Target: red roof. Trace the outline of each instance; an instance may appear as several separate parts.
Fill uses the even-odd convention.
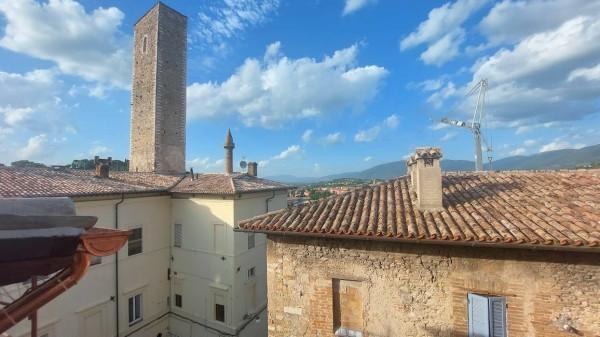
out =
[[[575,170],[573,171],[453,173],[443,174],[443,210],[433,211],[423,211],[416,209],[416,196],[410,187],[410,179],[405,177],[302,205],[281,210],[240,222],[237,230],[262,232],[274,235],[287,235],[292,234],[342,238],[403,240],[436,243],[453,243],[469,245],[486,243],[516,246],[532,246],[552,248],[592,248],[600,253],[600,170]]]
[[[20,168],[0,166],[0,198],[17,197],[36,197],[65,196],[69,197],[131,193],[166,192],[228,195],[243,192],[255,192],[290,189],[288,185],[240,173],[235,173],[231,175],[223,174],[198,174],[196,179],[192,180],[189,176],[131,172],[110,172],[110,178],[100,178],[94,176],[94,171],[84,170],[40,168]]]

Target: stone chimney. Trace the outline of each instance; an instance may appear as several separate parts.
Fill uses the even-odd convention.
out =
[[[230,130],[231,129],[228,129],[224,144],[225,154],[225,173],[228,174],[232,174],[233,172],[233,150],[235,147],[232,136]]]
[[[250,162],[246,165],[248,165],[248,172],[247,170],[248,175],[255,177],[257,177],[257,171],[258,163],[256,162]]]
[[[417,148],[415,152],[407,161],[407,172],[410,176],[411,185],[417,196],[417,205],[420,210],[434,210],[443,208],[442,197],[442,179],[440,161],[442,157],[441,148],[429,147],[424,148]]]
[[[100,159],[98,155],[94,157],[95,169],[95,176],[101,178],[107,178],[109,177],[110,167],[112,162],[112,158],[110,156],[106,159]]]

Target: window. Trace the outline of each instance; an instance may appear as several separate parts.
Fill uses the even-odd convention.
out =
[[[215,224],[214,227],[214,251],[217,253],[224,253],[225,251],[225,226],[222,224]]]
[[[130,256],[138,254],[142,252],[142,228],[137,228],[133,229],[128,241],[128,256]]]
[[[182,246],[182,224],[175,224],[174,227],[174,246],[177,247],[181,248]]]
[[[248,249],[251,249],[255,247],[255,235],[254,233],[250,233],[249,235],[248,233]]]
[[[503,297],[470,293],[468,295],[468,337],[506,337],[506,299]]]
[[[216,321],[225,322],[225,296],[221,295],[215,294],[214,299],[215,300],[214,305],[214,318]]]
[[[128,302],[129,314],[128,318],[129,322],[129,325],[132,325],[142,320],[142,296],[140,293],[129,298]]]
[[[251,279],[255,277],[255,267],[252,267],[248,269],[248,279]]]
[[[142,46],[142,50],[143,54],[146,54],[147,52],[147,35],[144,35],[143,40]]]
[[[334,332],[335,336],[347,336],[362,337],[363,323],[363,306],[362,283],[358,281],[354,281],[338,279],[334,279],[332,284],[333,288],[333,314]]]
[[[90,262],[90,266],[92,266],[97,265],[102,263],[102,258],[99,256],[91,256]]]
[[[180,308],[182,308],[182,295],[178,294],[175,294],[175,305]]]

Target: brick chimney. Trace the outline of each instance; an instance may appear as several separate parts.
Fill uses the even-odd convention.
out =
[[[248,172],[247,170],[248,175],[255,177],[257,177],[257,171],[258,163],[256,162],[250,162],[246,165],[248,165]]]
[[[102,159],[98,157],[100,156],[96,156],[94,157],[95,169],[95,176],[101,178],[109,178],[110,166],[112,162],[112,158],[108,157],[107,159]]]
[[[417,196],[417,207],[421,210],[434,210],[443,208],[442,197],[442,180],[440,162],[442,155],[441,149],[433,147],[426,147],[422,148],[417,148],[415,152],[407,161],[407,173],[409,173],[411,185]]]
[[[233,150],[235,147],[232,136],[230,130],[231,129],[228,129],[224,145],[225,153],[225,173],[228,174],[232,174],[233,172]]]

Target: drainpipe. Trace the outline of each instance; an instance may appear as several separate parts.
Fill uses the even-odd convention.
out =
[[[119,333],[120,328],[119,323],[119,255],[117,250],[115,254],[115,288],[116,322],[116,332],[115,337],[119,337],[120,331]],[[114,205],[115,209],[115,229],[119,230],[119,219],[118,215],[119,205],[124,202],[124,192],[121,195],[121,200]]]
[[[275,195],[275,191],[273,191],[272,194],[273,195],[265,200],[265,205],[266,209],[265,213],[268,213],[269,211],[269,200],[270,202],[273,198],[274,200]]]

